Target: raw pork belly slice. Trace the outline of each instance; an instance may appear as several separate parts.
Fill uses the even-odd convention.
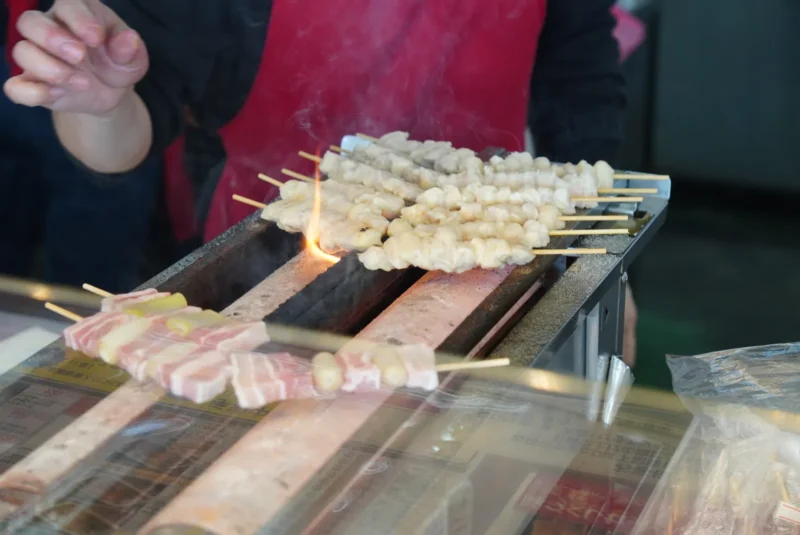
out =
[[[203,346],[216,348],[223,352],[244,351],[250,351],[270,341],[265,323],[260,321],[254,322],[243,322],[239,321],[224,325],[199,328],[189,334],[190,339]]]
[[[435,361],[435,353],[431,348],[424,344],[398,346],[397,348],[407,373],[408,377],[405,387],[412,388],[417,388],[430,391],[436,389],[439,384]]]
[[[116,295],[106,298],[101,301],[101,311],[105,312],[114,311],[120,311],[123,306],[128,306],[133,304],[169,296],[170,294],[166,292],[161,292],[151,288],[135,292]]]
[[[102,312],[84,319],[66,328],[63,334],[66,345],[72,349],[79,351],[90,357],[97,358],[99,355],[99,343],[100,339],[113,330],[131,320],[131,318],[125,314],[117,312]]]
[[[310,363],[286,353],[269,354],[249,353],[236,353],[230,356],[232,371],[232,384],[240,407],[248,409],[259,408],[274,402],[290,399],[309,399],[317,396],[313,381]]]
[[[370,352],[363,350],[352,350],[342,349],[336,355],[336,359],[342,369],[343,383],[340,389],[345,392],[352,392],[375,391],[380,389],[381,385],[381,372],[378,366],[373,362]]]
[[[148,318],[151,322],[143,333],[118,349],[116,365],[122,368],[139,380],[143,380],[148,376],[144,375],[144,363],[151,357],[158,355],[174,344],[186,342],[185,338],[167,327],[167,321],[174,316],[187,313],[193,313],[201,310],[196,307],[187,307]]]
[[[159,362],[150,368],[155,371],[154,377],[160,385],[176,396],[186,398],[199,404],[209,401],[224,391],[230,376],[229,359],[218,350],[209,350],[190,343],[180,348],[168,349],[166,357],[156,356],[152,358]]]

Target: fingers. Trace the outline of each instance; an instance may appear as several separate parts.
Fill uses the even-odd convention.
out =
[[[54,18],[90,47],[97,47],[105,41],[106,35],[104,22],[94,9],[97,9],[90,0],[56,0],[50,12]]]
[[[138,35],[135,31],[129,29],[125,29],[120,32],[112,36],[108,45],[108,51],[110,59],[117,65],[127,65],[134,62],[143,45]]]
[[[73,65],[77,64],[85,57],[86,49],[83,43],[72,33],[60,26],[45,14],[37,11],[26,11],[18,20],[17,27],[22,37],[33,43],[53,56]]]
[[[55,58],[34,44],[29,41],[21,41],[13,47],[12,56],[15,61],[25,72],[28,77],[53,85],[57,85],[65,83],[75,74],[74,68],[60,60]]]
[[[9,79],[4,85],[4,91],[10,100],[18,104],[31,107],[46,106],[50,106],[62,96],[65,94],[65,90],[61,88],[50,87],[46,83],[30,80],[20,76]]]

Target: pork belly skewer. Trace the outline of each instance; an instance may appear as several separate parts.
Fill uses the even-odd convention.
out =
[[[351,343],[335,354],[325,352],[319,353],[309,362],[287,354],[270,355],[270,359],[255,353],[239,353],[231,355],[232,373],[232,384],[240,407],[254,409],[279,401],[333,397],[338,393],[363,393],[391,390],[401,387],[433,392],[439,385],[438,373],[506,366],[510,364],[509,359],[494,359],[485,361],[453,363],[436,365],[434,351],[424,344],[404,345]]]
[[[120,312],[101,312],[88,318],[81,318],[75,325],[68,328],[79,332],[91,327],[96,319],[112,314],[128,316],[129,320],[106,333],[96,333],[98,352],[91,354],[91,346],[79,349],[88,356],[102,359],[127,371],[138,380],[152,379],[158,384],[178,397],[185,398],[199,404],[207,402],[223,392],[228,382],[229,372],[227,356],[219,349],[168,336],[165,326],[168,315],[163,315],[145,318],[136,318]],[[77,349],[69,341],[69,335],[65,331],[65,339],[70,347]],[[60,313],[59,309],[49,304],[48,309]]]
[[[149,290],[118,296],[108,296],[103,299],[101,312],[83,320],[65,330],[64,337],[68,346],[91,357],[100,358],[123,369],[139,380],[152,379],[178,397],[184,397],[198,403],[207,402],[223,391],[229,378],[227,354],[232,351],[244,351],[253,349],[269,341],[264,322],[231,321],[212,311],[187,306],[181,293],[158,297],[161,293]]]
[[[141,382],[131,379],[94,406],[68,426],[62,429],[35,450],[0,475],[0,489],[33,489],[20,499],[25,502],[36,499],[48,488],[115,435],[163,398],[165,391],[154,382]],[[246,306],[244,302],[237,301],[223,312],[228,318],[235,314],[241,319],[259,321],[304,287],[329,267],[330,262],[317,260],[304,251],[256,286],[265,294],[258,307]],[[21,504],[0,501],[0,519],[4,518],[17,509]],[[75,321],[81,319],[74,314]]]
[[[438,372],[443,371],[458,371],[510,365],[509,359],[494,359],[487,361],[436,365],[434,351],[425,345],[398,346],[386,344],[352,344],[335,355],[320,352],[309,362],[287,353],[270,354],[243,352],[233,352],[228,356],[218,352],[211,361],[211,352],[205,349],[197,350],[198,345],[171,341],[165,351],[171,351],[172,374],[166,383],[159,377],[159,384],[178,396],[187,398],[197,403],[204,403],[222,392],[230,377],[241,408],[259,408],[277,401],[320,398],[338,391],[350,393],[375,391],[384,388],[406,387],[433,391],[438,385]],[[213,395],[207,390],[198,395],[185,395],[180,387],[183,382],[191,384],[190,390],[198,389],[192,373],[207,372],[204,368],[210,366],[222,371],[220,380],[215,380]],[[91,321],[50,303],[46,303],[45,308],[81,323]],[[189,368],[189,375],[177,373],[181,366]],[[161,356],[159,352],[152,358],[157,360]],[[174,351],[185,346],[187,351]],[[175,356],[182,358],[175,363]]]

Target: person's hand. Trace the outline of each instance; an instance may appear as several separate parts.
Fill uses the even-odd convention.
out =
[[[56,111],[73,112],[94,115],[102,115],[112,110],[133,91],[133,86],[146,74],[148,67],[148,55],[141,37],[132,30],[110,9],[98,0],[56,0],[49,12],[30,11],[23,13],[16,26],[24,39],[13,48],[12,56],[23,71],[22,75],[9,79],[4,86],[5,93],[13,102],[32,107],[42,106]]]
[[[626,297],[624,314],[623,335],[623,360],[629,367],[633,368],[636,362],[637,341],[636,340],[636,331],[638,320],[638,311],[629,283],[626,287]]]

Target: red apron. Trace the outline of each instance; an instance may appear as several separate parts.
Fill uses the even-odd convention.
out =
[[[21,70],[12,59],[11,54],[14,45],[21,40],[21,36],[17,30],[16,23],[19,17],[26,11],[38,8],[38,0],[5,0],[8,11],[8,26],[6,36],[6,59],[10,68],[11,76],[16,76],[21,74]]]
[[[231,201],[234,193],[259,200],[270,200],[278,194],[277,189],[257,179],[259,171],[279,179],[283,166],[310,175],[314,166],[297,155],[298,149],[312,152],[340,142],[343,135],[361,132],[378,135],[395,130],[409,131],[415,139],[446,139],[457,145],[478,150],[490,145],[523,150],[531,76],[539,37],[544,23],[547,0],[275,0],[260,70],[246,103],[238,116],[221,131],[227,154],[227,165],[217,187],[206,224],[204,238],[210,240],[251,213],[253,208]]]

